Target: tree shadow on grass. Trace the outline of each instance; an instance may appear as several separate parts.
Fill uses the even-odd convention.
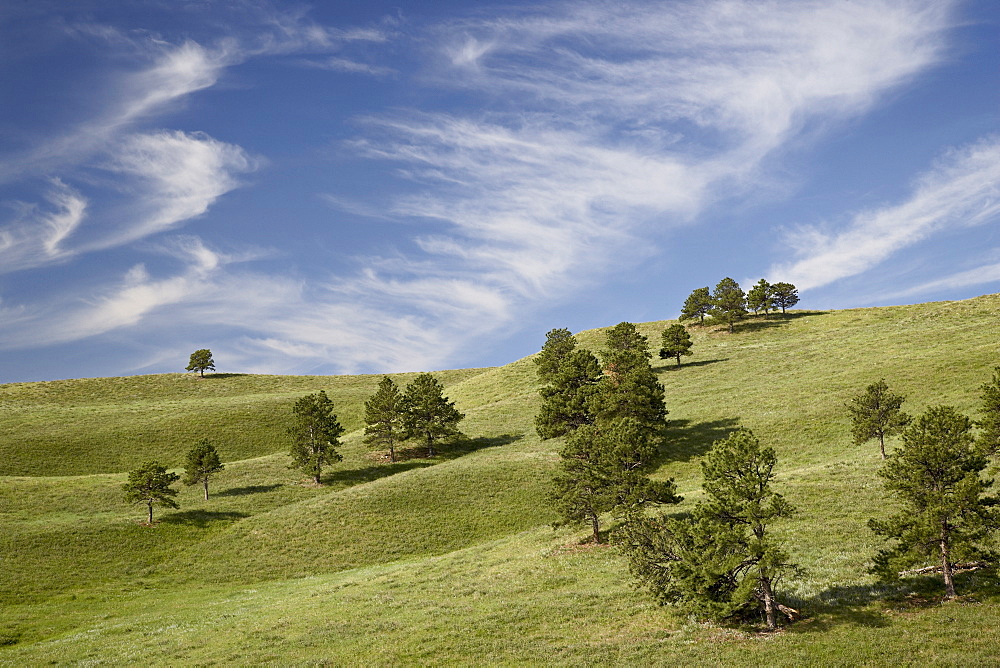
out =
[[[725,438],[739,427],[739,418],[735,417],[695,423],[688,419],[669,420],[667,427],[660,433],[663,437],[663,443],[656,465],[661,465],[671,461],[685,462],[704,455],[711,447],[714,442]]]
[[[812,599],[793,602],[793,607],[797,603],[814,616],[805,624],[793,626],[789,629],[799,632],[824,632],[835,626],[846,624],[879,629],[890,624],[887,612],[910,613],[937,607],[944,603],[944,584],[940,574],[926,574],[907,577],[893,583],[831,587]],[[976,571],[955,573],[955,583],[959,596],[955,603],[976,604],[982,598],[995,598],[1000,595],[1000,581],[995,570],[984,569]]]
[[[269,485],[253,485],[241,487],[231,488],[214,493],[215,496],[243,496],[262,493],[266,493],[272,491],[281,487],[281,484],[273,484]]]
[[[678,367],[674,358],[670,358],[658,366],[653,367],[654,372],[683,372],[684,368],[705,366],[717,363],[728,361],[730,358],[723,358],[707,360],[702,360],[686,362],[682,362],[682,366]]]
[[[219,379],[221,380],[224,379],[248,376],[251,374],[243,373],[231,373],[228,372],[224,373],[212,373],[208,374],[201,378],[202,380]]]
[[[389,462],[362,468],[350,469],[332,469],[322,475],[323,484],[344,483],[349,485],[367,483],[399,473],[418,468],[423,468],[433,465],[432,461],[424,459],[410,459],[403,461]]]
[[[196,526],[200,528],[207,528],[210,524],[218,522],[231,522],[248,517],[249,514],[240,512],[230,511],[216,511],[193,510],[172,513],[164,515],[159,521],[165,524],[184,524]]]

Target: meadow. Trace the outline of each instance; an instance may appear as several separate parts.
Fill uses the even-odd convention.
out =
[[[547,495],[560,440],[540,441],[534,430],[538,383],[530,357],[496,368],[434,372],[466,418],[460,425],[468,439],[430,460],[414,447],[395,463],[362,444],[363,406],[382,376],[297,377],[232,374],[177,374],[0,385],[0,664],[299,665],[469,664],[900,665],[996,665],[1000,634],[1000,583],[989,570],[959,575],[957,601],[943,602],[939,576],[913,577],[892,585],[877,584],[866,570],[879,543],[864,523],[891,507],[875,474],[881,463],[877,444],[852,445],[845,402],[881,377],[907,398],[904,410],[917,415],[931,405],[950,404],[975,418],[981,386],[999,363],[1000,294],[962,301],[834,311],[799,311],[745,322],[731,335],[722,327],[692,325],[693,354],[677,369],[673,360],[653,360],[665,391],[670,420],[656,476],[674,478],[685,501],[670,512],[687,509],[700,496],[700,456],[738,425],[747,426],[780,457],[776,486],[800,511],[776,528],[805,574],[784,586],[784,600],[803,611],[804,619],[770,635],[751,628],[706,623],[656,603],[630,579],[625,561],[613,546],[593,546],[586,527],[554,528]],[[180,487],[180,510],[157,509],[155,526],[144,526],[144,509],[121,501],[127,470],[151,458],[179,471],[186,451],[202,437],[213,439],[226,465],[204,501],[199,487]],[[326,470],[321,488],[288,466],[286,423],[295,398],[322,389],[332,398],[343,426],[342,463]],[[661,332],[672,320],[639,324],[656,352]],[[599,351],[603,331],[579,332],[580,345]],[[393,375],[402,387],[414,374]]]

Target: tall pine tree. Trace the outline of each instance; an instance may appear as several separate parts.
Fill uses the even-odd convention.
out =
[[[342,457],[335,448],[340,444],[338,438],[344,431],[333,411],[333,403],[323,390],[317,393],[304,396],[297,400],[292,408],[293,420],[288,430],[293,442],[289,453],[293,461],[290,467],[299,469],[311,476],[316,485],[320,485],[323,466],[341,461]]]
[[[403,398],[396,385],[390,377],[384,376],[375,392],[365,404],[365,426],[363,442],[374,448],[383,449],[388,449],[391,462],[395,462],[395,447],[403,440],[404,432],[404,409]]]
[[[404,417],[403,422],[407,438],[414,438],[422,441],[426,448],[428,456],[432,457],[436,454],[435,445],[444,439],[463,436],[456,425],[465,417],[443,393],[444,387],[431,373],[419,374],[405,389],[403,395]]]

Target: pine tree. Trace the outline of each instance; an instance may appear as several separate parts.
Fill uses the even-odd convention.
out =
[[[365,404],[365,418],[364,443],[379,449],[388,448],[391,462],[395,462],[395,446],[404,439],[404,418],[405,412],[403,398],[393,380],[389,376],[384,376],[379,385],[377,390]]]
[[[215,363],[210,349],[200,349],[191,354],[189,360],[189,364],[186,368],[187,371],[194,371],[200,373],[200,377],[204,377],[205,370],[215,370]]]
[[[585,425],[570,434],[560,454],[561,458],[559,469],[554,479],[554,490],[550,497],[560,517],[558,524],[586,523],[591,527],[594,543],[601,543],[600,526],[600,515],[613,510],[619,516],[632,515],[651,503],[678,503],[681,499],[676,493],[675,481],[652,481],[647,476],[657,446],[649,440],[646,428],[632,420],[624,419],[603,426]]]
[[[428,372],[416,377],[405,389],[403,397],[404,413],[404,430],[407,438],[417,438],[422,440],[427,449],[428,456],[432,458],[435,454],[435,444],[445,438],[462,436],[456,425],[466,416],[455,408],[454,402],[450,402],[443,394],[443,385]]]
[[[545,384],[550,383],[553,376],[558,373],[564,361],[575,349],[577,345],[576,339],[568,329],[560,328],[551,330],[546,335],[546,341],[538,355],[534,359],[540,381]]]
[[[148,523],[153,524],[153,505],[156,504],[176,509],[180,506],[172,497],[176,496],[178,492],[170,486],[179,479],[179,475],[167,471],[165,467],[154,461],[148,461],[129,473],[128,481],[122,486],[126,503],[146,503],[148,508]]]
[[[312,476],[314,484],[321,485],[321,474],[323,466],[341,461],[342,457],[335,448],[340,444],[338,438],[344,431],[333,411],[334,405],[323,390],[315,394],[309,394],[297,400],[292,409],[294,422],[288,431],[294,441],[290,452],[293,462],[290,468],[297,468]]]
[[[931,407],[902,433],[903,446],[887,459],[879,473],[887,489],[895,494],[903,506],[900,512],[883,521],[871,519],[868,526],[877,534],[895,543],[877,554],[873,570],[887,580],[895,579],[900,566],[909,566],[923,559],[939,559],[944,580],[946,598],[954,598],[956,594],[952,568],[956,561],[981,556],[989,538],[1000,526],[1000,513],[996,506],[997,500],[982,496],[993,482],[981,479],[980,474],[987,466],[987,460],[971,433],[972,421],[950,406]]]
[[[192,450],[187,453],[184,484],[188,486],[201,483],[204,491],[204,498],[207,502],[209,496],[209,481],[212,476],[224,469],[215,446],[207,439],[201,439]]]
[[[736,281],[727,277],[718,283],[712,295],[713,305],[710,313],[717,319],[727,324],[731,334],[734,330],[734,323],[747,316],[745,294]]]
[[[886,459],[885,438],[901,432],[911,419],[909,415],[901,411],[901,405],[904,400],[904,396],[894,394],[890,391],[885,380],[881,380],[868,386],[863,394],[854,397],[847,407],[851,415],[852,423],[852,436],[856,445],[860,445],[874,438],[878,438],[882,460]]]
[[[771,293],[774,301],[774,305],[780,307],[784,316],[786,308],[790,308],[796,305],[799,301],[797,289],[793,284],[785,282],[779,282],[771,285]]]
[[[993,456],[1000,453],[1000,367],[996,367],[991,382],[982,386],[980,409],[982,416],[977,425],[982,429],[979,438],[980,448],[987,454]]]
[[[704,324],[704,318],[711,310],[713,306],[712,298],[708,286],[696,289],[689,295],[684,304],[680,316],[680,320],[692,319],[698,317],[701,324]]]
[[[631,572],[662,603],[679,604],[697,613],[719,620],[745,616],[755,610],[763,612],[769,630],[776,629],[778,610],[792,611],[779,604],[775,592],[782,577],[795,571],[779,541],[772,536],[772,522],[791,516],[795,510],[782,496],[770,490],[777,459],[772,448],[762,448],[750,430],[740,429],[725,439],[716,442],[702,463],[706,499],[698,503],[690,516],[679,518],[632,517],[626,525],[620,543],[628,558]]]
[[[595,356],[588,350],[578,349],[572,351],[562,362],[557,371],[549,376],[549,385],[540,388],[541,402],[535,418],[536,431],[543,440],[565,435],[584,425],[592,423],[591,407],[591,397],[597,390],[597,383],[601,376],[600,366]]]
[[[604,372],[591,402],[591,412],[596,423],[626,418],[634,419],[646,428],[651,438],[655,438],[665,426],[667,411],[664,404],[664,389],[657,379],[650,364],[651,356],[648,347],[648,339],[638,332],[634,324],[623,322],[607,331],[605,347],[601,353]]]
[[[765,318],[774,305],[773,288],[766,280],[762,278],[751,289],[747,295],[747,305],[749,309],[753,311],[756,316],[762,310],[765,316]]]
[[[677,366],[681,367],[681,355],[691,355],[691,348],[693,344],[690,335],[684,326],[679,324],[674,324],[667,328],[662,334],[662,345],[659,355],[661,359],[676,358]]]

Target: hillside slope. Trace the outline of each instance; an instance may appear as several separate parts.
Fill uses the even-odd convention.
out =
[[[908,399],[903,408],[915,414],[932,405],[951,404],[974,415],[980,387],[1000,361],[996,340],[1000,295],[963,301],[826,312],[801,311],[746,323],[735,334],[694,326],[695,352],[681,368],[656,360],[671,419],[658,477],[675,477],[688,505],[698,496],[700,455],[737,425],[747,426],[779,453],[779,488],[801,512],[780,528],[806,572],[789,590],[811,618],[764,643],[743,633],[693,623],[634,590],[615,550],[579,546],[587,531],[553,530],[545,498],[559,443],[539,441],[532,428],[538,389],[530,358],[499,368],[441,372],[448,394],[468,416],[462,426],[471,441],[434,460],[411,457],[389,465],[361,444],[361,414],[379,376],[316,378],[225,376],[198,381],[180,375],[0,385],[0,534],[0,662],[12,664],[103,660],[123,664],[140,655],[152,663],[248,662],[419,663],[487,662],[816,663],[991,663],[1000,619],[1000,593],[990,576],[967,574],[958,587],[977,581],[978,599],[926,607],[925,579],[895,588],[873,587],[865,570],[876,543],[864,523],[886,506],[874,473],[879,465],[877,446],[852,446],[844,402],[882,376]],[[120,485],[129,466],[151,456],[177,467],[184,451],[201,435],[215,438],[228,464],[206,503],[192,487],[181,491],[181,511],[159,513],[162,522],[152,529],[137,524],[140,514],[120,502]],[[324,488],[313,488],[287,467],[282,420],[295,396],[326,388],[347,428],[343,464],[330,469]],[[640,325],[655,353],[665,321]],[[604,336],[599,329],[577,335],[582,344],[597,351]]]

